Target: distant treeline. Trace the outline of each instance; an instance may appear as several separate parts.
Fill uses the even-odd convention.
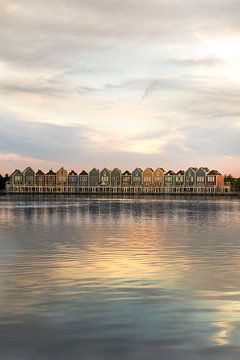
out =
[[[235,178],[230,174],[224,176],[224,181],[225,183],[228,182],[231,184],[231,190],[234,191],[240,191],[240,178]]]
[[[6,184],[9,180],[9,177],[7,173],[5,176],[2,176],[0,173],[0,188],[1,190],[6,188]]]

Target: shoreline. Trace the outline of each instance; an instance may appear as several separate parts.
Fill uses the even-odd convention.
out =
[[[136,193],[132,192],[126,193],[104,193],[94,192],[96,193],[88,192],[83,193],[75,192],[53,192],[55,193],[45,192],[34,193],[24,192],[12,192],[0,191],[0,196],[9,196],[11,197],[15,196],[38,197],[46,196],[47,197],[62,197],[66,196],[87,197],[92,197],[107,198],[111,197],[118,198],[122,198],[133,197],[138,198],[147,197],[156,197],[160,198],[165,197],[193,197],[191,196],[198,197],[209,197],[240,198],[240,192],[212,193],[191,192],[179,193],[150,193],[152,192],[144,193]]]

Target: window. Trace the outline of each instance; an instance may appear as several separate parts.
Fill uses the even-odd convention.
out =
[[[202,182],[203,184],[204,180],[204,176],[198,176],[197,178],[197,182],[200,183]]]
[[[208,182],[215,182],[215,177],[213,176],[208,176]]]

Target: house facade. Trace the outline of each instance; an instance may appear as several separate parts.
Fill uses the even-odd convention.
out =
[[[46,184],[45,179],[45,175],[43,171],[42,170],[38,170],[36,173],[35,179],[36,183],[36,188],[38,192],[43,192],[44,190],[44,188]]]
[[[176,173],[175,180],[175,185],[177,189],[184,187],[185,183],[185,172],[184,170],[180,170]]]
[[[65,170],[62,166],[56,173],[56,183],[57,191],[60,192],[65,192],[67,190],[68,184],[68,174],[67,170]]]
[[[197,168],[195,167],[189,167],[185,173],[185,186],[188,190],[189,191],[193,191],[196,186],[196,178]]]
[[[77,173],[73,170],[72,169],[68,175],[68,188],[69,192],[76,192],[79,184],[79,178]]]
[[[120,169],[118,168],[114,168],[111,173],[111,186],[114,187],[120,187],[121,185],[121,178],[122,174]]]
[[[123,172],[122,177],[122,186],[125,188],[129,188],[132,184],[132,175],[130,171],[127,170]]]
[[[196,172],[196,184],[197,188],[201,191],[204,191],[205,185],[206,185],[207,175],[209,173],[209,169],[206,167],[200,167]]]
[[[224,187],[224,179],[223,175],[220,174],[219,171],[215,170],[211,170],[207,175],[206,180],[206,185],[210,192],[221,191],[223,191]]]
[[[51,168],[45,176],[45,183],[47,188],[47,192],[56,192],[56,174]]]
[[[191,167],[185,171],[180,169],[176,174],[172,169],[166,172],[161,168],[153,169],[149,167],[144,170],[137,168],[131,172],[127,170],[122,173],[118,167],[112,170],[105,168],[100,171],[94,167],[89,173],[85,170],[82,170],[79,175],[72,169],[68,174],[67,170],[62,167],[55,173],[51,168],[45,175],[41,169],[35,173],[31,167],[27,167],[23,172],[17,169],[11,174],[7,186],[7,191],[12,192],[25,192],[50,193],[54,192],[73,193],[129,193],[152,193],[156,194],[167,193],[205,193],[230,192],[230,185],[224,183],[224,176],[217,170],[210,170],[206,167],[195,168]]]
[[[174,171],[172,170],[170,170],[165,174],[164,179],[164,185],[165,189],[164,190],[165,192],[169,192],[173,191],[173,189],[175,185],[175,179],[176,175]]]
[[[79,175],[79,185],[80,189],[84,189],[88,187],[89,186],[97,186],[95,185],[90,185],[95,183],[95,180],[98,181],[97,179],[99,178],[99,172],[96,172],[96,180],[95,177],[94,172],[91,178],[92,180],[91,184],[90,181],[90,175],[86,170],[82,170]]]
[[[18,169],[16,169],[10,176],[10,184],[11,185],[8,187],[13,189],[13,192],[20,192],[22,188],[23,184],[23,173]]]
[[[102,186],[109,187],[111,184],[111,171],[109,169],[105,168],[100,172],[100,185]]]
[[[152,187],[153,185],[153,169],[149,167],[147,168],[143,171],[142,178],[142,183],[143,187]]]
[[[25,186],[29,186],[34,187],[35,185],[35,173],[31,167],[27,167],[23,172],[23,182]]]
[[[153,186],[159,188],[163,187],[164,185],[164,178],[165,170],[162,168],[159,167],[153,171]]]
[[[100,177],[100,173],[98,169],[94,168],[89,172],[89,186],[95,187],[99,185]]]
[[[143,172],[141,168],[136,168],[132,173],[132,185],[137,188],[143,187],[142,186],[142,178]]]

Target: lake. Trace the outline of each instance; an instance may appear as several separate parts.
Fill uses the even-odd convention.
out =
[[[73,196],[0,196],[0,360],[143,360],[240,359],[240,199],[192,197],[130,198],[88,198]]]

